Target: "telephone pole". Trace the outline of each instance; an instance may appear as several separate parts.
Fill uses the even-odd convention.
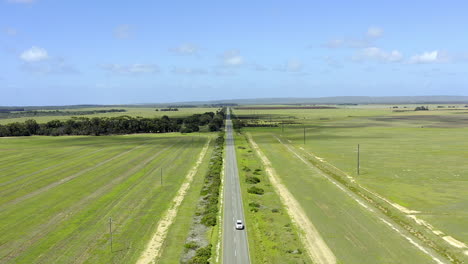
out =
[[[111,254],[113,251],[113,241],[112,226],[112,219],[110,216],[109,221],[109,226],[110,238]]]
[[[357,150],[357,174],[360,175],[360,146],[358,143]]]
[[[304,145],[306,144],[306,128],[304,127],[303,137]]]

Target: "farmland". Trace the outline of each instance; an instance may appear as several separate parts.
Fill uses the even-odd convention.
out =
[[[190,135],[182,135],[176,132],[160,135],[146,134],[117,136],[95,137],[84,136],[0,138],[0,215],[0,263],[131,263],[136,261],[155,231],[157,223],[167,209],[171,206],[171,202],[186,176],[195,164],[202,149],[206,145],[212,134]],[[194,179],[202,178],[209,158],[208,154]],[[180,237],[184,237],[186,230],[183,225],[169,232]],[[188,195],[192,197],[199,190],[200,180],[195,180],[196,190],[189,190]],[[112,250],[109,230],[110,218],[112,219]],[[184,202],[181,208],[194,208],[190,202]],[[172,253],[177,251],[170,244],[165,248]],[[190,214],[182,214],[186,219]],[[180,252],[183,245],[178,245]]]
[[[59,109],[64,112],[71,111],[97,111],[102,110],[107,111],[118,108],[119,109],[125,110],[125,112],[116,112],[100,113],[85,115],[78,115],[76,116],[89,118],[98,117],[112,117],[125,116],[123,115],[134,117],[150,117],[152,118],[157,117],[161,117],[165,115],[172,117],[185,117],[194,114],[208,112],[215,112],[220,108],[178,108],[178,111],[154,111],[158,108],[132,107],[98,107],[94,108]],[[9,123],[18,122],[23,122],[29,119],[33,119],[40,123],[45,123],[54,120],[59,120],[63,121],[71,118],[73,115],[52,116],[48,115],[42,115],[38,112],[37,116],[33,116],[12,118],[0,118],[0,125],[4,125]],[[54,111],[52,110],[42,110],[45,111]]]
[[[442,260],[452,258],[452,262],[467,260],[467,249],[464,245],[468,240],[467,226],[468,198],[466,191],[468,187],[467,149],[468,115],[466,109],[449,111],[431,106],[431,111],[410,111],[394,112],[390,106],[355,106],[337,109],[275,109],[235,110],[235,114],[246,123],[272,127],[243,127],[244,133],[250,134],[271,163],[283,182],[301,205],[339,261],[346,263],[406,263],[431,263],[431,258],[409,242],[403,235],[420,237],[428,252]],[[375,195],[377,203],[365,203],[372,211],[365,208],[355,200],[366,200],[349,190],[345,192],[333,184],[337,176],[342,176],[344,185],[360,188],[371,198]],[[387,217],[407,227],[396,224],[397,232],[381,219]],[[357,147],[360,143],[360,176],[356,170]],[[376,209],[380,203],[390,210],[388,215]],[[412,105],[405,109],[415,109]]]

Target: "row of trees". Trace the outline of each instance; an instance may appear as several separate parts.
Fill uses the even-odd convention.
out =
[[[28,120],[24,122],[18,122],[5,125],[0,125],[0,137],[11,136],[52,135],[50,136],[71,135],[101,135],[122,134],[145,133],[155,133],[180,132],[187,133],[199,131],[201,126],[208,126],[210,131],[219,131],[223,124],[224,116],[224,110],[215,112],[207,112],[203,114],[197,114],[184,118],[170,118],[166,115],[161,118],[148,118],[124,116],[116,117],[96,117],[92,118],[80,117],[74,117],[65,121],[53,120],[43,124],[39,124],[34,120]]]

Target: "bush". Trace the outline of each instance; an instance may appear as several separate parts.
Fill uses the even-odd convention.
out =
[[[248,183],[253,184],[259,183],[260,181],[261,180],[257,177],[253,176],[247,176],[245,181]]]
[[[201,219],[201,223],[205,225],[206,226],[215,226],[217,222],[216,216],[218,215],[215,213],[208,213]]]
[[[270,211],[273,213],[278,213],[279,211],[279,209],[275,208]]]
[[[248,172],[252,170],[246,166],[244,166],[243,169],[243,171]]]
[[[199,247],[197,243],[196,245],[196,242],[192,241],[190,242],[185,244],[184,247],[187,249],[197,249]]]
[[[260,195],[263,195],[264,193],[264,189],[256,187],[257,186],[253,186],[251,187],[246,191],[249,193]]]
[[[196,255],[187,263],[196,264],[206,264],[210,263],[208,261],[211,256],[211,250],[212,246],[210,243],[208,246],[201,248],[196,251]]]
[[[260,206],[260,204],[255,202],[251,202],[250,201],[249,206],[255,208],[259,208]]]

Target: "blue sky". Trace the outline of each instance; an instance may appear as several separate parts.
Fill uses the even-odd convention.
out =
[[[468,95],[468,3],[463,1],[218,1],[92,1],[29,0],[0,0],[0,105],[45,105],[145,103],[265,97],[313,97],[359,95],[378,96],[401,95]]]

